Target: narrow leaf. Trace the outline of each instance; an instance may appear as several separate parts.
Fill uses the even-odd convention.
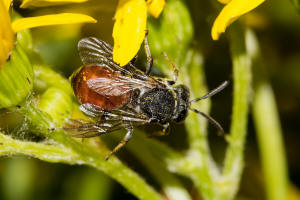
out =
[[[33,85],[33,70],[31,65],[26,55],[20,46],[21,45],[17,45],[13,51],[9,61],[4,64],[0,69],[0,108],[4,108],[14,106],[20,103],[28,96],[32,89]]]

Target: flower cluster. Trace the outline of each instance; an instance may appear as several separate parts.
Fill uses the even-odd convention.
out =
[[[114,27],[113,32],[114,44],[113,57],[114,61],[122,66],[126,65],[136,55],[145,36],[146,25],[147,15],[147,11],[155,17],[158,17],[164,8],[165,0],[148,0],[146,3],[145,0],[120,0],[116,11],[115,18],[116,21]],[[225,32],[225,29],[234,21],[242,15],[252,10],[265,1],[263,0],[218,0],[222,3],[227,4],[222,10],[216,19],[214,23],[211,31],[211,35],[214,40],[218,40],[221,33]]]
[[[165,4],[165,0],[119,0],[115,15],[115,22],[113,30],[114,47],[113,52],[113,58],[115,62],[123,66],[132,60],[137,53],[145,37],[147,20],[147,13],[150,13],[153,17],[158,18],[163,9]],[[18,19],[11,23],[9,13],[8,11],[10,6],[11,0],[4,0],[0,2],[0,17],[3,23],[0,27],[0,66],[7,59],[13,47],[14,41],[14,34],[19,31],[24,29],[42,26],[61,24],[83,23],[84,22],[94,23],[97,21],[89,16],[81,14],[67,13],[58,14]],[[226,28],[239,17],[255,8],[265,1],[263,0],[218,0],[222,3],[226,4],[216,19],[211,30],[211,35],[213,40],[218,40],[221,33],[225,32]],[[42,6],[51,4],[74,3],[80,3],[88,0],[63,0],[59,1],[55,0],[24,0],[21,6],[23,8],[34,6]]]

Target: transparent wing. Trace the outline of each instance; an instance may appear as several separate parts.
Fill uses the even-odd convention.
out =
[[[148,82],[133,78],[119,75],[121,76],[116,76],[112,78],[110,77],[102,77],[91,79],[90,78],[87,82],[88,87],[99,94],[105,96],[120,96],[122,95],[130,92],[137,89],[150,89],[155,87],[155,86],[152,82]]]
[[[88,138],[106,134],[117,131],[123,128],[127,124],[136,125],[140,125],[148,123],[149,119],[148,117],[140,114],[129,108],[125,108],[125,110],[120,109],[109,112],[103,112],[101,116],[99,116],[98,122],[87,122],[83,120],[75,119],[70,119],[65,127],[61,128],[66,131],[67,131],[70,136],[80,138]]]
[[[109,61],[112,61],[112,47],[108,44],[105,42],[94,37],[88,37],[90,38],[85,38],[79,41],[78,46],[79,54],[84,65],[85,64],[106,63]]]
[[[79,54],[84,65],[93,64],[103,64],[115,71],[119,71],[126,75],[130,75],[138,79],[145,80],[149,80],[149,77],[143,72],[139,70],[134,66],[132,62],[129,62],[126,66],[122,67],[121,67],[113,61],[112,54],[112,47],[107,43],[94,37],[89,37],[87,38],[81,39],[78,44],[78,46]]]
[[[132,73],[124,67],[121,67],[113,61],[112,56],[112,47],[108,44],[105,42],[94,37],[90,37],[82,39],[78,42],[78,46],[79,54],[84,65],[93,64],[103,64],[115,71],[119,71],[122,72],[127,75],[131,75]],[[135,67],[131,64],[130,65],[131,67]]]
[[[113,132],[119,130],[123,128],[122,124],[120,122],[112,123],[87,123],[83,121],[74,119],[71,120],[67,126],[63,127],[63,130],[67,131],[68,134],[73,137],[82,138],[88,138],[97,136]]]

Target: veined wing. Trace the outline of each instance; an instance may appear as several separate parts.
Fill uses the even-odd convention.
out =
[[[127,75],[131,75],[133,73],[123,67],[121,67],[113,61],[112,54],[112,47],[107,43],[94,37],[89,37],[87,38],[82,39],[78,42],[78,46],[79,54],[84,65],[93,64],[103,64],[115,71],[119,71],[122,72]]]
[[[120,96],[122,95],[130,92],[137,89],[149,89],[154,88],[155,85],[153,83],[133,78],[120,75],[121,76],[107,77],[102,77],[91,79],[90,78],[87,82],[88,87],[96,92],[101,95],[106,96]]]
[[[75,119],[70,119],[67,126],[61,128],[69,133],[68,134],[74,137],[81,138],[86,138],[93,137],[109,133],[114,132],[123,128],[125,124],[138,125],[148,123],[149,118],[146,116],[140,114],[130,108],[126,108],[126,110],[119,109],[108,112],[103,112],[99,117],[99,122],[87,122],[83,120]],[[91,112],[94,110],[88,104],[87,109],[92,109]]]
[[[105,134],[119,130],[123,128],[123,126],[121,122],[117,121],[114,124],[110,123],[88,123],[78,120],[72,120],[71,124],[69,126],[63,127],[63,130],[67,131],[70,136],[80,138],[88,138],[97,136]]]
[[[121,67],[113,61],[112,51],[112,47],[107,43],[94,37],[90,37],[82,39],[78,42],[78,46],[79,54],[84,65],[93,64],[104,64],[108,67],[115,71],[119,71],[126,75],[130,75],[142,80],[149,80],[149,77],[143,72],[139,70],[130,62],[125,66]]]
[[[83,39],[79,41],[78,46],[79,54],[84,65],[88,64],[103,63],[109,61],[107,60],[112,61],[112,47],[108,44],[105,42],[94,37],[89,37]]]

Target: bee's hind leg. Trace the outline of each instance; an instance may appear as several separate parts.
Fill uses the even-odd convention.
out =
[[[105,160],[107,160],[115,153],[121,148],[128,143],[128,142],[131,138],[133,134],[133,128],[134,127],[131,126],[127,127],[127,132],[126,134],[120,143],[106,156]]]

